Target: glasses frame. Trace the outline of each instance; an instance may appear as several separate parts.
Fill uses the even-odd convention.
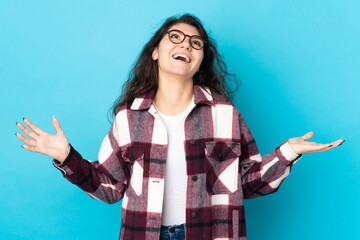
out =
[[[204,48],[205,44],[207,44],[207,43],[204,39],[197,35],[191,35],[193,36],[188,35],[181,31],[177,29],[173,29],[166,32],[166,34],[168,34],[169,39],[172,43],[177,44],[181,44],[179,43],[185,42],[183,41],[187,38],[185,37],[189,37],[189,42],[191,47],[196,50],[200,50]],[[170,33],[172,32],[178,32],[184,35],[184,37],[182,41],[178,42],[173,42],[173,41],[170,37]],[[203,40],[204,45],[200,48],[195,48],[192,44],[191,40],[194,36],[195,37],[201,40],[202,42]]]

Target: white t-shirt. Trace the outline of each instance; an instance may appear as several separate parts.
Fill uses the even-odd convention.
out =
[[[185,136],[184,133],[184,125],[185,119],[194,105],[194,101],[192,99],[191,103],[185,111],[175,116],[171,116],[165,115],[159,111],[158,111],[166,127],[168,136],[168,148],[165,172],[165,180],[164,197],[162,215],[162,225],[168,226],[172,225],[185,223],[186,217],[186,194],[187,182],[186,165],[184,145]]]

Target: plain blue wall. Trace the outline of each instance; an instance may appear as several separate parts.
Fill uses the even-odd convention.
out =
[[[357,0],[339,1],[332,0],[314,1],[306,0],[210,1],[54,1],[0,1],[0,111],[0,154],[1,158],[0,177],[1,190],[0,207],[0,239],[117,239],[120,227],[121,203],[110,205],[94,200],[63,178],[60,172],[51,165],[51,158],[24,150],[14,133],[19,131],[14,123],[26,117],[45,130],[54,133],[51,121],[53,115],[57,116],[69,140],[85,158],[95,160],[101,143],[110,126],[107,117],[107,111],[118,94],[130,68],[143,46],[166,18],[179,13],[191,12],[201,19],[212,37],[216,40],[230,71],[237,74],[242,86],[233,102],[243,114],[257,141],[260,150],[263,155],[271,151],[288,138],[300,136],[311,130],[315,131],[314,141],[325,143],[341,138],[347,139],[343,145],[329,152],[305,155],[294,167],[292,172],[277,193],[245,202],[248,236],[250,240],[313,239],[359,239],[358,225],[360,190],[360,166],[358,158],[359,135],[360,45],[360,4]]]

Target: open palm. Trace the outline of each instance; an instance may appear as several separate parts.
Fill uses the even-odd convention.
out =
[[[58,121],[54,116],[52,120],[53,125],[57,133],[54,135],[45,132],[36,126],[31,122],[27,119],[23,118],[25,123],[32,131],[31,131],[21,123],[17,123],[17,125],[26,135],[29,139],[25,137],[20,133],[16,133],[17,137],[27,145],[23,145],[24,148],[30,151],[44,154],[61,162],[65,160],[69,152],[70,148],[69,143]]]
[[[308,133],[301,137],[292,138],[288,140],[291,147],[294,151],[295,153],[300,154],[308,153],[321,152],[327,151],[336,147],[342,144],[345,140],[341,139],[340,139],[328,144],[322,144],[314,142],[310,142],[306,141],[308,140],[314,136],[314,132],[308,132]]]

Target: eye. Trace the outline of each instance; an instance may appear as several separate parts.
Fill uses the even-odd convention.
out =
[[[170,38],[175,39],[180,39],[180,35],[177,33],[171,33],[170,36]]]
[[[200,48],[204,46],[202,45],[204,45],[202,40],[198,39],[194,39],[193,41],[192,39],[192,45],[196,46]]]
[[[193,41],[193,45],[194,44],[198,46],[201,47],[201,42],[197,40]]]

